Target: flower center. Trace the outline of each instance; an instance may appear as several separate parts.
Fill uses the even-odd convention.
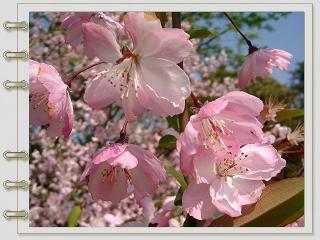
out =
[[[125,57],[117,64],[111,67],[110,70],[101,72],[100,75],[107,75],[106,78],[110,85],[119,90],[121,100],[126,99],[128,99],[130,94],[131,94],[132,92],[137,99],[138,95],[139,84],[137,76],[136,69],[138,62],[138,56],[132,55],[125,55]]]
[[[230,157],[226,157],[223,161],[215,165],[214,173],[218,176],[224,178],[228,177],[232,177],[237,174],[241,173],[242,174],[249,171],[249,169],[244,167],[240,165],[239,164],[240,161],[248,157],[249,156],[241,152],[240,156],[239,156],[235,158],[229,158],[233,155],[229,153]]]
[[[233,133],[232,132],[227,126],[224,120],[222,119],[217,119],[214,117],[210,117],[212,118],[208,118],[201,121],[202,129],[200,133],[205,149],[211,149],[215,151],[216,152],[219,150],[224,150],[228,152],[229,152],[229,150],[230,146],[226,146],[226,145],[221,137],[222,136],[231,136],[229,135]]]
[[[30,105],[31,105],[33,109],[37,109],[39,106],[43,104],[47,105],[48,103],[48,98],[49,96],[47,92],[41,92],[43,93],[38,93],[32,94],[29,100],[30,101]]]
[[[132,184],[132,178],[130,174],[127,169],[125,169],[114,167],[110,167],[112,168],[104,168],[101,173],[102,180],[103,184],[109,176],[110,182],[115,182],[118,174],[122,172],[126,178],[128,184]]]

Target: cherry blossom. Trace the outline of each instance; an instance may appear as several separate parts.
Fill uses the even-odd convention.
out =
[[[277,67],[281,70],[287,70],[290,63],[290,59],[293,58],[291,54],[283,50],[279,49],[254,49],[248,56],[239,73],[238,79],[239,81],[239,85],[241,89],[246,87],[250,82],[254,80],[258,77],[264,78],[269,76],[273,72],[273,68]]]
[[[174,203],[175,196],[169,196],[171,197],[167,197],[164,201],[161,209],[156,213],[154,217],[151,221],[152,224],[156,224],[157,227],[168,227],[170,226],[170,222],[169,222],[172,217],[171,215],[172,215],[171,211],[173,210],[175,206]]]
[[[87,176],[89,176],[89,180],[88,187],[93,199],[95,200],[99,199],[116,203],[127,197],[132,193],[134,193],[135,199],[139,202],[145,198],[150,196],[155,192],[158,187],[159,183],[166,179],[165,171],[161,163],[153,154],[137,145],[121,143],[115,143],[108,146],[97,152],[90,163],[89,163],[81,177],[80,182]]]
[[[187,213],[197,219],[207,219],[212,217],[214,213],[221,212],[233,217],[240,216],[242,207],[244,205],[255,203],[259,198],[264,187],[263,180],[268,181],[279,173],[286,163],[275,149],[271,145],[261,144],[249,144],[241,148],[238,154],[212,154],[212,152],[207,151],[196,157],[194,163],[195,177],[192,179],[183,195],[183,205]]]
[[[30,118],[30,123],[36,125],[49,125],[47,132],[48,136],[55,137],[62,137],[68,138],[72,130],[73,124],[73,109],[72,104],[68,90],[68,86],[63,81],[57,70],[53,66],[31,60],[29,60],[30,101],[30,106],[29,110]]]
[[[100,60],[114,64],[111,68],[98,74],[96,78],[89,82],[84,97],[85,101],[91,106],[95,108],[102,108],[107,106],[116,101],[121,105],[128,121],[133,121],[144,112],[145,109],[149,109],[161,116],[175,115],[180,113],[184,110],[185,100],[190,94],[190,82],[188,77],[182,69],[176,64],[180,62],[188,55],[192,48],[192,43],[188,40],[189,36],[182,29],[163,29],[158,19],[151,19],[142,13],[130,12],[125,17],[124,22],[124,26],[130,36],[132,42],[130,46],[124,46],[121,48],[117,40],[112,32],[105,28],[94,23],[89,23],[83,24],[84,40],[84,46],[86,54],[90,56],[97,56]]]
[[[124,32],[123,26],[117,21],[115,21],[112,17],[108,16],[101,12],[79,12],[65,18],[61,25],[66,30],[65,39],[66,43],[70,44],[71,46],[75,47],[83,42],[83,37],[82,26],[84,23],[93,22],[100,24],[107,28],[111,31],[117,36],[123,36]]]
[[[263,139],[262,125],[256,118],[260,113],[263,108],[263,104],[261,100],[256,97],[241,91],[233,91],[213,101],[206,104],[200,108],[199,112],[191,117],[184,131],[179,137],[177,147],[180,154],[180,167],[184,175],[188,175],[192,174],[193,157],[201,152],[209,150],[217,153],[221,151],[235,153],[239,151],[240,146],[251,143],[261,142]]]

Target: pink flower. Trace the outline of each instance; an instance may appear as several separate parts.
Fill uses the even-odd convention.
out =
[[[30,107],[29,111],[30,119],[30,123],[36,125],[45,125],[49,124],[47,131],[48,136],[53,137],[62,137],[68,138],[72,130],[73,124],[73,108],[69,93],[67,89],[68,88],[57,71],[53,66],[31,60],[29,61],[30,103]]]
[[[151,196],[157,189],[160,181],[164,181],[166,178],[166,174],[162,165],[159,161],[153,154],[137,145],[127,144],[115,143],[97,152],[94,156],[92,161],[88,165],[81,177],[80,182],[87,176],[89,176],[89,190],[94,200],[99,199],[116,203],[127,197],[133,192],[135,197],[138,202],[139,202],[146,197]]]
[[[261,100],[247,93],[239,91],[233,91],[211,102],[204,105],[196,115],[191,116],[190,120],[187,125],[184,131],[180,136],[177,143],[177,147],[180,154],[180,167],[184,175],[192,175],[193,167],[193,158],[200,153],[204,151],[213,151],[214,153],[225,152],[238,153],[240,146],[247,144],[259,142],[263,140],[262,124],[256,118],[263,109],[263,104]]]
[[[271,145],[261,144],[249,144],[241,148],[241,150],[237,155],[231,154],[219,154],[213,155],[212,152],[205,152],[198,156],[194,162],[194,169],[196,174],[189,184],[187,189],[184,193],[183,198],[183,205],[187,213],[197,219],[207,219],[212,217],[214,213],[221,212],[233,217],[241,216],[241,209],[243,205],[252,204],[258,200],[264,187],[263,180],[267,181],[278,174],[285,165],[285,161]]]
[[[94,14],[95,13],[89,12],[80,12],[73,15],[71,15],[65,18],[62,23],[61,26],[67,30],[65,36],[65,42],[75,47],[81,43],[82,43],[83,39],[82,30],[82,24],[90,21]]]
[[[157,227],[168,227],[170,226],[169,221],[172,217],[171,211],[173,210],[175,206],[174,203],[175,196],[170,196],[172,197],[168,197],[164,200],[162,208],[156,213],[154,217],[151,221],[152,224],[156,224]]]
[[[189,53],[192,48],[192,43],[188,40],[189,36],[182,29],[163,29],[158,19],[151,19],[145,17],[144,13],[130,12],[125,17],[124,22],[125,28],[129,34],[132,41],[132,47],[125,46],[121,49],[114,35],[111,31],[99,25],[92,23],[87,23],[83,25],[85,53],[90,56],[97,56],[100,60],[114,64],[109,70],[101,72],[96,78],[89,82],[84,97],[85,101],[91,106],[95,108],[104,108],[117,100],[122,107],[128,121],[133,121],[147,109],[149,109],[161,116],[175,115],[183,112],[185,99],[190,95],[190,82],[188,77],[182,69],[177,66]]]
[[[118,22],[114,20],[110,17],[101,12],[93,13],[95,12],[78,12],[69,16],[64,19],[61,26],[67,30],[65,36],[65,41],[72,46],[75,47],[83,42],[83,37],[82,24],[90,22],[94,22],[101,25],[107,27],[111,31],[117,36],[123,36],[124,32],[123,26]]]
[[[283,50],[277,49],[259,49],[250,53],[241,69],[239,73],[239,84],[240,88],[247,87],[248,83],[254,80],[258,77],[264,78],[269,76],[272,72],[275,67],[279,68],[281,70],[287,70],[289,64],[289,60],[293,57],[291,54]]]

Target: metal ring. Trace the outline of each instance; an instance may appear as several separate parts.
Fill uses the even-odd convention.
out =
[[[28,51],[24,50],[26,51],[14,52],[8,50],[3,53],[3,57],[6,59],[10,60],[11,59],[28,59],[29,56]]]
[[[28,82],[24,80],[20,81],[14,81],[6,80],[3,84],[3,86],[7,89],[16,88],[27,89],[28,87]]]
[[[7,219],[17,218],[21,218],[26,219],[28,216],[28,212],[26,210],[16,211],[6,210],[3,212],[3,216]]]
[[[27,189],[29,188],[29,184],[28,182],[24,180],[20,181],[15,181],[6,180],[4,183],[3,181],[3,185],[5,189],[10,190],[15,188],[18,189]]]
[[[3,153],[3,157],[8,160],[19,159],[23,159],[27,160],[28,158],[28,152],[24,151],[16,152],[6,151]]]
[[[27,30],[28,28],[28,23],[25,21],[16,22],[6,21],[5,23],[4,21],[3,27],[7,30],[19,29],[20,30]]]

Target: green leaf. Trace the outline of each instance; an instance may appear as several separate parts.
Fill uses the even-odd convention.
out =
[[[176,140],[177,140],[174,136],[170,135],[165,135],[167,136],[164,136],[160,139],[159,144],[159,148],[167,150],[174,149],[176,148]]]
[[[175,168],[170,166],[166,166],[165,168],[167,172],[168,173],[172,175],[179,183],[183,191],[187,188],[187,184],[184,178]]]
[[[81,217],[82,211],[81,207],[78,205],[74,205],[68,218],[68,227],[73,227],[77,226],[77,222],[80,217]]]
[[[189,34],[191,39],[194,38],[203,38],[210,37],[212,34],[208,29],[204,28],[200,28],[196,29],[191,29],[186,32]]]
[[[276,118],[278,122],[282,122],[295,118],[299,117],[303,117],[304,115],[304,109],[286,109],[282,111],[281,111],[278,113]]]
[[[225,213],[220,212],[218,212],[214,214],[212,218],[214,220],[215,220],[225,215],[223,214]]]
[[[174,130],[179,131],[180,128],[179,119],[177,116],[172,116],[174,117],[169,116],[166,118],[168,123],[168,127],[171,128],[176,129]]]
[[[284,226],[296,220],[304,214],[304,178],[289,178],[271,184],[266,187],[263,192],[260,200],[254,205],[243,207],[243,215],[237,218],[232,218],[226,215],[212,222],[210,226],[216,227],[221,226],[231,226],[238,227],[242,226],[249,227],[269,227]]]
[[[177,193],[174,201],[174,205],[177,206],[182,206],[182,199],[183,193],[184,191],[182,187],[180,187]]]

